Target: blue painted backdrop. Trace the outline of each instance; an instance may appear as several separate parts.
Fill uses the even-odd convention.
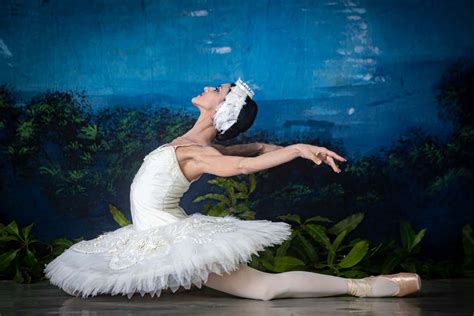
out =
[[[197,112],[190,102],[191,98],[202,92],[204,86],[234,81],[240,76],[255,90],[259,113],[253,129],[264,129],[284,140],[309,133],[333,140],[341,140],[348,157],[361,156],[388,146],[410,127],[419,127],[434,135],[445,138],[453,128],[446,122],[438,120],[433,86],[440,78],[447,65],[461,57],[472,56],[474,33],[472,23],[473,1],[275,1],[30,1],[2,0],[0,4],[0,82],[14,86],[24,100],[46,90],[84,90],[96,109],[123,103],[140,106],[149,101],[152,107],[178,107]]]
[[[388,145],[406,128],[416,126],[421,127],[432,133],[445,135],[450,129],[437,119],[431,87],[449,61],[472,53],[474,32],[471,22],[474,1],[274,1],[48,1],[20,1],[2,0],[0,25],[0,82],[8,82],[25,92],[72,89],[85,90],[100,107],[110,105],[125,95],[139,104],[142,96],[152,94],[157,105],[164,105],[163,101],[194,110],[189,100],[202,91],[203,86],[232,81],[239,76],[251,83],[256,92],[255,100],[262,106],[254,128],[268,129],[285,138],[308,130],[303,126],[281,128],[287,120],[315,119],[323,122],[331,122],[330,136],[342,139],[349,153],[360,154]]]

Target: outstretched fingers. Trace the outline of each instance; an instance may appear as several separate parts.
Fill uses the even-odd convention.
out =
[[[325,153],[326,153],[330,156],[340,161],[344,162],[348,161],[346,159],[334,152],[325,148],[323,149]]]
[[[336,160],[343,162],[347,161],[345,158],[330,150],[324,147],[313,146],[313,145],[302,144],[299,148],[300,150],[300,157],[311,160],[318,165],[319,165],[323,162],[327,164],[332,167],[335,172],[340,173],[341,171],[337,165],[335,161]]]
[[[328,149],[323,147],[319,147],[315,155],[322,158],[320,159],[327,164],[332,167],[332,169],[336,172],[340,174],[341,170],[336,164],[334,159],[336,159],[343,162],[347,161],[346,159],[334,152]],[[318,165],[322,162],[316,162]]]
[[[325,163],[326,163],[332,167],[335,172],[339,173],[341,172],[341,168],[340,170],[339,168],[336,164],[334,160],[331,156],[327,156]]]
[[[318,157],[319,153],[312,153],[315,155],[312,157],[311,158],[313,161],[314,162],[318,165],[320,165],[322,163],[322,159],[321,159]]]

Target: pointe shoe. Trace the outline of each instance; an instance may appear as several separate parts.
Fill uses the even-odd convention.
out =
[[[370,276],[365,278],[359,279],[348,279],[348,294],[355,296],[362,297],[380,297],[373,294],[372,290],[373,284],[377,278],[382,278],[390,281],[394,283],[398,286],[398,290],[393,294],[388,296],[402,297],[415,292],[419,291],[421,288],[421,279],[418,274],[414,273],[401,272],[394,274],[388,275]]]

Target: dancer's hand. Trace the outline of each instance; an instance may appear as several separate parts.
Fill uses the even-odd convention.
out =
[[[334,152],[324,147],[320,147],[312,145],[306,144],[297,144],[297,149],[298,147],[300,157],[314,161],[318,166],[323,162],[327,164],[332,167],[335,172],[340,173],[341,171],[334,161],[336,159],[342,162],[346,162],[347,160]]]

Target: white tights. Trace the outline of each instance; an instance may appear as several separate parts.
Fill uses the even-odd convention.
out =
[[[221,276],[214,273],[209,274],[208,280],[203,285],[216,290],[240,297],[261,300],[270,300],[276,298],[305,297],[320,297],[347,294],[348,292],[347,278],[327,275],[304,271],[291,271],[279,273],[268,273],[260,271],[250,267],[246,263],[242,263],[238,270],[234,271],[230,274],[225,273]],[[397,288],[394,284],[380,279],[380,282],[374,284],[374,291],[378,291],[381,296],[388,295],[395,292]]]

